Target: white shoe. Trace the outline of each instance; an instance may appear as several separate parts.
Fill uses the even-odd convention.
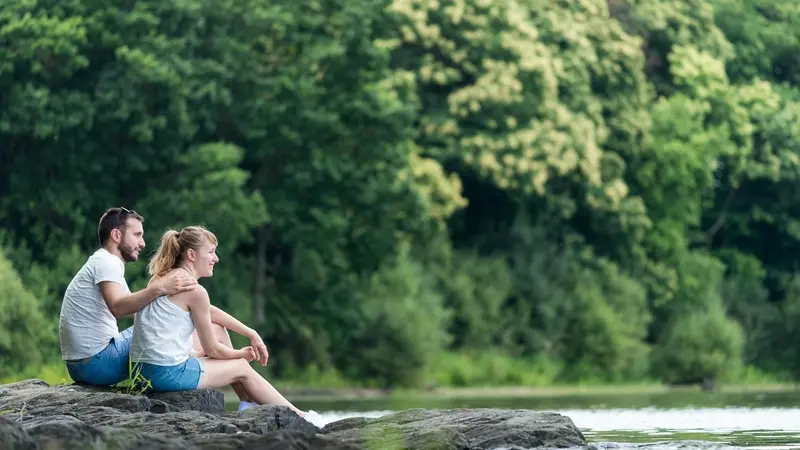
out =
[[[252,407],[258,406],[258,404],[254,402],[241,401],[238,409],[238,413]]]
[[[319,428],[323,428],[325,425],[325,423],[320,415],[313,410],[309,410],[303,416],[305,420],[311,423]]]

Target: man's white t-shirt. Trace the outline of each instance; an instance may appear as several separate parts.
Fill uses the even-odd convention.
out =
[[[102,248],[91,255],[69,284],[64,294],[59,321],[59,334],[62,358],[67,361],[87,358],[93,356],[105,348],[111,339],[119,335],[118,323],[108,307],[102,295],[99,282],[109,281],[119,283],[127,294],[131,294],[124,276],[125,269],[123,260]]]

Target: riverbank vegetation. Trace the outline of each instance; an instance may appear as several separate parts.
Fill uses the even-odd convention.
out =
[[[221,261],[213,279],[202,280],[214,302],[259,330],[270,348],[269,376],[314,385],[393,387],[516,385],[791,381],[800,376],[800,285],[796,260],[800,244],[800,8],[792,2],[757,0],[319,0],[157,1],[27,0],[0,5],[0,197],[0,379],[60,375],[57,323],[63,289],[95,246],[95,224],[106,207],[123,205],[144,214],[148,257],[165,229],[203,222],[218,235]],[[144,287],[146,258],[125,269],[132,290]]]

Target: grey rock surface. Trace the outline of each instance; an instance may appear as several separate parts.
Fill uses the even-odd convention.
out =
[[[81,450],[85,449],[108,450],[216,449],[229,450],[262,449],[288,450],[431,449],[478,450],[547,447],[552,448],[585,447],[585,439],[569,418],[558,414],[519,410],[481,409],[431,410],[416,409],[403,411],[376,419],[352,418],[330,423],[321,430],[286,407],[265,405],[251,408],[241,413],[224,411],[224,396],[220,391],[209,389],[161,394],[133,395],[112,390],[75,385],[51,386],[40,380],[28,380],[0,386],[0,450]]]
[[[559,414],[524,410],[477,409],[435,410],[411,409],[375,419],[351,418],[328,424],[322,432],[343,442],[370,448],[466,449],[475,450],[491,450],[501,448],[562,448],[586,446],[585,438],[569,418]]]

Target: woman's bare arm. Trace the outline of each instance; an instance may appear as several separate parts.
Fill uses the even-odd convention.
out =
[[[211,308],[210,299],[205,288],[199,286],[195,290],[191,291],[188,295],[186,306],[189,308],[199,339],[204,351],[208,357],[216,359],[233,359],[246,357],[245,353],[241,350],[234,350],[217,341],[213,328],[211,316]]]
[[[256,334],[255,330],[248,327],[234,317],[214,305],[210,305],[210,317],[212,322],[238,334],[250,338],[254,334]]]
[[[255,357],[264,367],[267,363],[269,354],[265,344],[258,333],[254,330],[248,327],[234,317],[215,306],[211,304],[210,311],[211,321],[227,329],[235,332],[250,339],[252,348],[255,354]]]

